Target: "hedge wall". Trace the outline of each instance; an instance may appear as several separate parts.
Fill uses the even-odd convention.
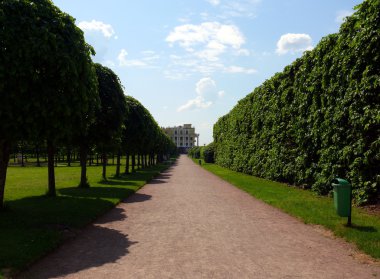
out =
[[[352,182],[354,189],[354,197],[358,203],[372,202],[379,198],[380,186],[380,0],[368,0],[356,7],[356,12],[342,24],[339,33],[330,35],[322,39],[312,51],[305,52],[303,56],[265,82],[242,100],[226,115],[220,118],[214,126],[214,139],[216,147],[216,163],[224,167],[262,177],[311,188],[321,194],[327,194],[331,189],[330,182],[333,177],[337,176],[345,178]]]

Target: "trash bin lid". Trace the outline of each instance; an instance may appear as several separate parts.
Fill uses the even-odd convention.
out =
[[[350,185],[350,184],[347,180],[340,178],[336,178],[332,180],[332,184],[341,185]]]

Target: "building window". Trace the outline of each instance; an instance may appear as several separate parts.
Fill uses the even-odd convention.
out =
[[[175,137],[175,141],[177,141],[177,137]]]
[[[186,130],[186,135],[188,135],[188,130]]]
[[[186,137],[186,141],[188,141],[188,137]]]
[[[191,138],[190,136],[190,140],[193,140],[192,136]]]
[[[188,143],[186,143],[186,146],[188,146]]]
[[[180,134],[182,135],[182,130],[180,130]]]
[[[190,145],[191,148],[193,146],[191,142]]]
[[[175,135],[177,135],[177,130],[175,130]]]

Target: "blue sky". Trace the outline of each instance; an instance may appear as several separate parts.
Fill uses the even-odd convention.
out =
[[[352,13],[353,7],[362,2],[353,0],[203,0],[163,0],[159,1],[147,0],[83,0],[77,1],[57,0],[53,1],[60,9],[76,18],[77,25],[84,31],[86,40],[94,47],[97,53],[93,60],[113,69],[120,78],[127,94],[137,98],[152,114],[160,126],[176,126],[188,123],[193,124],[200,135],[200,144],[206,144],[212,141],[212,128],[217,119],[230,111],[236,103],[264,81],[302,55],[303,51],[314,47],[322,37],[338,31],[343,18]]]

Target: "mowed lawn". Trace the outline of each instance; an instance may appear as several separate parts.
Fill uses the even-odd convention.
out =
[[[5,195],[6,210],[0,213],[0,276],[22,269],[54,248],[65,239],[74,235],[84,226],[92,221],[138,189],[169,166],[169,164],[162,164],[142,170],[138,170],[136,173],[127,175],[117,179],[113,177],[116,166],[108,166],[107,171],[109,176],[107,181],[103,181],[101,177],[101,166],[88,167],[88,176],[91,187],[87,189],[81,189],[77,187],[80,179],[80,167],[56,167],[56,177],[57,197],[52,198],[44,196],[47,190],[47,167],[9,167],[8,171]]]
[[[350,242],[355,244],[358,248],[374,258],[380,259],[380,216],[371,215],[362,209],[354,207],[352,214],[352,227],[346,227],[347,219],[338,216],[335,211],[332,198],[328,197],[318,196],[314,193],[308,190],[304,190],[281,183],[259,178],[230,170],[219,166],[215,164],[208,164],[203,162],[202,165],[205,169],[215,174],[224,180],[247,192],[253,196],[298,218],[308,224],[312,224],[321,225],[332,231],[335,235],[343,238]],[[198,159],[193,161],[198,163]]]

